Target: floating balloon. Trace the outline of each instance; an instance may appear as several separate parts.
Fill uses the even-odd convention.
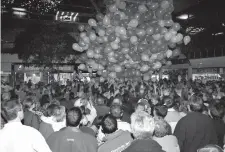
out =
[[[112,12],[116,12],[117,11],[117,7],[114,3],[114,5],[112,5],[109,7],[109,11]]]
[[[156,62],[153,67],[153,69],[160,69],[162,66],[161,62]]]
[[[191,40],[190,36],[185,36],[184,39],[184,44],[187,45]]]
[[[119,6],[118,5],[119,9],[120,9],[124,10],[126,7],[126,3],[125,2],[121,2]]]
[[[95,20],[93,19],[89,19],[88,22],[89,25],[92,26],[97,26],[97,24]]]
[[[79,52],[83,51],[82,50],[80,46],[76,43],[75,42],[72,46],[73,49]]]
[[[83,25],[79,25],[78,28],[80,32],[83,32],[85,28],[85,26]]]
[[[138,20],[136,19],[132,19],[128,24],[128,26],[135,28],[138,26]]]
[[[110,25],[110,18],[106,15],[103,20],[103,24],[107,26]]]
[[[171,50],[167,50],[166,53],[166,57],[169,58],[172,56],[173,52]]]
[[[83,70],[87,67],[83,64],[80,64],[78,67],[78,69]]]
[[[147,11],[147,7],[144,5],[139,5],[138,9],[140,13],[145,13]]]
[[[91,41],[95,41],[97,37],[95,33],[91,33],[89,36],[89,38]]]
[[[161,2],[161,8],[165,9],[169,8],[170,4],[169,1],[165,0]]]
[[[136,36],[132,36],[130,39],[130,42],[133,44],[137,44],[138,38]]]

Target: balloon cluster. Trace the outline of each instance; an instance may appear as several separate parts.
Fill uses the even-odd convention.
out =
[[[107,8],[108,8],[106,15],[101,14],[97,14],[96,19],[89,19],[87,26],[81,25],[79,26],[80,36],[79,42],[72,45],[73,49],[80,52],[87,51],[81,55],[81,59],[85,64],[80,65],[79,69],[83,70],[87,67],[91,67],[95,71],[104,78],[108,77],[113,78],[134,78],[138,79],[142,76],[146,79],[150,79],[149,75],[155,70],[159,69],[164,65],[172,65],[168,58],[179,56],[181,52],[176,46],[184,42],[186,46],[191,40],[189,36],[183,36],[179,31],[181,27],[179,23],[174,23],[171,14],[174,9],[172,0],[155,0],[146,4],[136,4],[127,2],[120,0],[112,0]]]

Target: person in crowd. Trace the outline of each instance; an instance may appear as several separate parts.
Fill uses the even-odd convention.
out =
[[[103,144],[99,146],[98,151],[99,152],[111,152],[115,151],[120,152],[127,148],[133,139],[132,138],[130,132],[121,130],[119,129],[118,131],[118,125],[117,121],[115,117],[109,114],[108,114],[103,117],[101,125],[102,129],[102,131],[105,135],[105,136],[103,140]]]
[[[51,151],[44,138],[37,130],[29,126],[24,125],[20,122],[24,118],[23,108],[18,99],[12,99],[1,103],[1,110],[4,114],[8,122],[7,123],[1,131],[0,129],[0,151],[3,152],[51,152]]]
[[[153,139],[159,143],[162,147],[163,150],[167,152],[180,152],[180,149],[178,143],[177,138],[173,135],[172,134],[171,126],[162,118],[158,117],[159,118],[154,118],[155,120],[155,128],[154,135]]]
[[[165,97],[164,99],[163,97],[163,102],[166,107],[168,108],[168,112],[165,118],[164,119],[171,125],[172,131],[173,133],[174,131],[174,130],[178,121],[183,117],[180,114],[175,108],[176,102],[175,104],[175,99],[174,99],[170,97]],[[176,98],[176,100],[181,100],[181,98]]]
[[[97,98],[97,103],[96,101],[97,105],[95,106],[97,113],[97,117],[106,115],[107,114],[110,112],[110,109],[107,105],[106,107],[106,103],[105,98],[99,95]]]
[[[24,112],[24,125],[26,125],[34,128],[38,130],[39,130],[40,124],[40,120],[38,116],[33,112],[33,110],[35,107],[35,101],[30,97],[26,98],[23,102]]]
[[[189,100],[189,109],[192,111],[185,116],[186,117],[181,118],[177,124],[175,129],[174,134],[177,137],[181,152],[193,152],[202,147],[208,144],[217,144],[218,142],[217,135],[214,127],[213,122],[209,117],[203,114],[202,113],[203,103],[202,99],[198,96],[196,95],[192,95],[192,96]]]
[[[117,95],[113,100],[111,104],[111,106],[115,105],[119,105],[122,106],[123,110],[123,117],[120,119],[123,121],[130,123],[130,110],[126,107],[124,106],[123,101],[120,95]]]
[[[220,147],[217,145],[208,145],[204,146],[204,147],[197,150],[197,152],[224,152],[224,150]]]
[[[63,128],[66,127],[66,122],[65,115],[66,115],[65,111],[65,107],[54,104],[52,104],[48,106],[47,111],[48,115],[47,117],[43,116],[41,116],[41,118],[42,122],[41,122],[39,130],[45,138],[46,139],[54,132],[58,131]]]
[[[88,123],[93,124],[93,122],[97,116],[97,112],[92,102],[85,98],[79,98],[75,101],[74,106],[75,107],[79,107],[84,106],[86,110],[89,109],[89,113],[88,113],[84,116],[87,118],[88,122]]]
[[[160,105],[162,106],[155,106],[154,109],[153,113],[154,117],[156,117],[164,119],[166,116],[168,112],[168,108],[164,105]]]
[[[110,114],[116,118],[117,122],[118,129],[121,130],[127,131],[131,132],[131,128],[129,123],[126,122],[121,120],[121,119],[123,116],[123,110],[121,106],[119,105],[112,105],[110,108]]]
[[[67,98],[63,98],[59,101],[60,103],[60,105],[64,106],[66,109],[67,110],[71,109],[74,105],[72,101],[70,100],[65,99]]]
[[[212,116],[214,126],[215,128],[215,130],[217,134],[218,141],[218,145],[221,147],[223,147],[223,145],[225,142],[223,139],[224,139],[225,135],[225,124],[222,119],[224,117],[225,111],[225,107],[219,103],[215,103],[217,104],[213,104],[209,107],[209,111],[211,118]]]
[[[130,145],[129,147],[124,150],[124,152],[166,152],[164,151],[163,151],[161,146],[154,140],[152,138],[154,131],[155,127],[155,123],[153,118],[147,113],[143,111],[138,111],[140,112],[136,112],[131,115],[131,127],[132,133],[135,139]]]
[[[79,107],[72,107],[68,112],[66,118],[67,127],[64,128],[59,131],[53,133],[48,137],[47,142],[49,146],[53,152],[66,152],[70,151],[89,152],[97,152],[98,145],[97,144],[97,140],[92,136],[88,134],[82,132],[79,128],[82,118],[82,113]]]
[[[150,105],[146,99],[140,99],[137,103],[135,110],[135,112],[144,111],[150,114],[151,114],[151,109]]]

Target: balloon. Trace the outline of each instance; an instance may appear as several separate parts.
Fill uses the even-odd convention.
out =
[[[104,36],[105,34],[105,30],[100,29],[98,32],[99,37],[100,36]]]
[[[133,44],[137,44],[138,40],[139,39],[135,36],[133,36],[130,38],[130,42]]]
[[[184,44],[187,45],[191,40],[190,36],[185,36],[184,39]]]
[[[157,23],[161,26],[159,27],[164,27],[165,25],[165,21],[161,20]]]
[[[169,42],[169,47],[173,49],[174,48],[176,47],[176,44],[171,42],[170,44]]]
[[[106,30],[107,35],[108,35],[112,34],[115,30],[113,27],[108,27]]]
[[[104,52],[105,53],[107,54],[108,53],[112,52],[112,47],[109,45],[105,47]]]
[[[153,69],[160,69],[162,66],[161,62],[156,62],[153,67]]]
[[[117,9],[116,5],[112,5],[109,7],[109,11],[112,12],[116,12],[117,10]]]
[[[112,42],[116,40],[116,38],[115,34],[110,34],[108,37],[108,41]]]
[[[143,65],[140,70],[142,72],[147,72],[149,70],[149,66],[147,65]]]
[[[116,65],[115,68],[115,72],[122,72],[122,67],[120,65]]]
[[[97,37],[97,42],[100,44],[104,43],[104,41],[103,37]]]
[[[109,77],[114,78],[116,78],[116,72],[111,72],[109,75]]]
[[[173,28],[173,30],[178,31],[179,31],[181,27],[179,23],[174,23]]]
[[[165,13],[165,11],[161,9],[158,9],[155,14],[158,19],[163,19],[163,17]]]
[[[96,15],[96,19],[99,21],[103,20],[104,16],[103,14],[99,13]]]
[[[90,41],[89,37],[85,36],[84,38],[83,36],[83,41],[87,44],[91,43],[90,42]]]
[[[97,37],[95,33],[91,33],[89,36],[89,38],[91,41],[95,41]]]
[[[120,9],[124,10],[126,7],[126,3],[125,2],[121,2],[119,6],[118,5],[119,9]]]
[[[171,20],[172,18],[171,14],[169,13],[165,13],[163,19],[166,20]]]
[[[121,52],[124,54],[128,54],[129,50],[129,48],[122,48]]]
[[[94,51],[93,50],[89,50],[85,53],[87,53],[88,58],[93,58],[94,56]]]
[[[77,51],[80,52],[82,51],[80,46],[76,43],[73,43],[72,48]]]
[[[172,38],[172,34],[169,32],[167,32],[164,36],[165,40],[168,41]]]
[[[164,58],[164,54],[163,53],[159,53],[157,56],[158,61],[159,60],[162,60]]]
[[[167,61],[166,64],[168,66],[172,65],[172,62],[171,61]]]
[[[86,46],[85,42],[82,40],[79,41],[79,46],[82,47]]]
[[[138,25],[138,20],[136,19],[132,19],[128,24],[129,28],[130,27],[136,28]]]
[[[95,20],[93,19],[89,19],[88,22],[89,25],[92,26],[97,26],[97,24]]]
[[[118,43],[116,43],[112,42],[111,45],[112,49],[117,50],[119,47]]]
[[[174,36],[176,35],[172,36],[171,41],[173,43],[177,43],[178,41],[176,36]]]
[[[183,35],[180,33],[178,33],[176,37],[177,37],[177,41],[179,42],[183,40]]]
[[[116,44],[120,43],[120,38],[118,37],[117,36],[114,42],[114,43],[118,43]]]
[[[86,66],[84,64],[81,64],[77,67],[79,68],[77,69],[84,70]]]
[[[150,5],[150,9],[155,10],[159,7],[159,4],[157,3],[153,3]]]
[[[102,47],[96,47],[95,49],[95,53],[100,54],[102,49]]]
[[[160,34],[154,34],[156,35],[152,35],[153,39],[157,41],[160,40],[161,36]]]
[[[126,28],[124,27],[120,27],[119,33],[122,35],[126,35]]]
[[[141,52],[145,51],[147,49],[148,45],[144,44],[139,44],[137,48],[138,51]]]
[[[79,25],[78,28],[80,32],[83,32],[85,28],[85,26],[83,25]]]
[[[103,24],[107,26],[110,25],[110,18],[106,15],[103,20]]]
[[[165,9],[169,8],[170,4],[167,0],[165,0],[161,2],[161,8]]]
[[[169,58],[172,56],[173,52],[171,50],[167,50],[166,53],[166,57]]]
[[[147,10],[146,6],[144,5],[139,5],[138,9],[140,13],[145,13]]]
[[[146,33],[144,29],[138,29],[137,28],[136,33],[139,37],[141,37],[145,36]]]
[[[181,53],[180,49],[176,48],[178,49],[173,50],[173,52],[172,56],[175,57],[179,56]]]
[[[152,35],[154,32],[154,28],[153,27],[149,27],[146,29],[146,33],[149,35]]]
[[[148,62],[150,59],[148,55],[146,54],[142,54],[141,57],[142,61]]]

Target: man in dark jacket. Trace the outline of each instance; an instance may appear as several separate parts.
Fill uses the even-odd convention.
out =
[[[174,134],[177,137],[181,152],[195,152],[200,148],[205,146],[209,144],[218,144],[218,142],[216,132],[211,118],[201,113],[203,108],[203,102],[201,98],[195,95],[193,95],[190,99],[189,101],[190,107],[191,112],[181,119],[177,124],[175,129]]]

